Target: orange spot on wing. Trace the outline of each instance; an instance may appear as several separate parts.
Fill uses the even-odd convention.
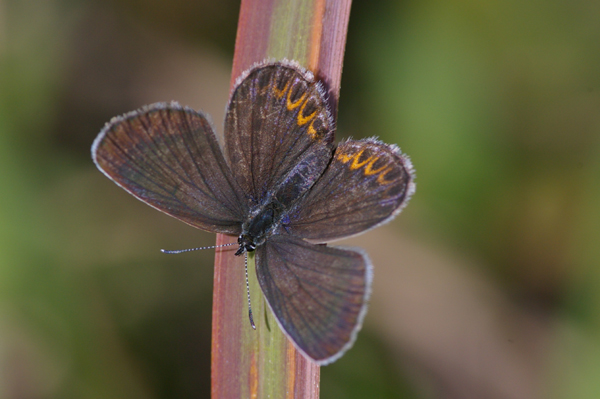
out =
[[[392,181],[385,179],[385,175],[392,171],[392,168],[388,163],[376,169],[372,169],[374,164],[380,157],[373,155],[361,162],[359,160],[364,151],[364,149],[353,154],[349,154],[340,152],[336,156],[338,160],[345,164],[351,161],[350,170],[356,170],[364,166],[364,175],[369,176],[379,174],[377,178],[377,182],[382,185],[391,183]]]
[[[317,133],[313,126],[314,122],[314,119],[310,124],[308,128],[307,132],[311,138],[315,139],[317,137]]]
[[[298,115],[298,126],[302,126],[311,120],[316,116],[318,110],[317,109],[307,116],[303,116],[304,110],[305,107],[308,102],[309,101],[305,101],[302,105],[302,106]]]
[[[283,89],[279,90],[276,85],[273,85],[272,89],[274,94],[277,99],[281,99],[284,95],[285,93],[288,89],[290,84],[289,81],[288,81],[284,87]]]
[[[301,105],[304,101],[307,95],[307,94],[306,90],[301,97],[297,100],[294,102],[292,102],[290,96],[291,98],[292,89],[288,91],[287,99],[287,103],[286,105],[288,110],[291,111]]]
[[[393,169],[390,167],[386,168],[388,169],[383,170],[380,174],[377,179],[377,182],[382,185],[388,184],[393,182],[390,180],[385,180],[385,175]]]
[[[370,175],[376,174],[382,171],[389,166],[385,164],[381,167],[375,170],[371,170],[374,164],[380,157],[372,157],[368,159],[372,159],[370,161],[365,168],[365,172],[364,170],[365,175],[369,176]]]
[[[345,164],[346,163],[353,158],[353,156],[348,154],[346,154],[340,151],[338,151],[336,155],[339,160],[343,163]]]
[[[359,160],[364,150],[361,150],[361,151],[355,154],[353,158],[355,158],[350,166],[350,170],[355,170],[360,168],[370,162],[373,157],[374,156],[372,156],[361,162],[359,162]]]
[[[364,149],[358,152],[351,155],[349,154],[339,153],[337,156],[338,159],[342,161],[342,163],[347,164],[350,160],[354,160],[350,166],[350,170],[355,170],[362,167],[363,166],[369,162],[370,162],[373,157],[374,156],[372,156],[361,162],[359,160],[364,151]]]

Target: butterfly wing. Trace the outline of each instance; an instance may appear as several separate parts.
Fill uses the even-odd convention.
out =
[[[234,175],[244,191],[250,195],[251,204],[259,203],[275,185],[287,176],[297,163],[311,152],[317,150],[323,152],[321,147],[327,146],[330,152],[333,145],[333,122],[328,112],[323,89],[310,72],[291,62],[278,62],[264,64],[249,70],[238,79],[227,108],[225,123],[225,152]],[[321,174],[325,166],[323,163],[310,172],[317,176]]]
[[[188,108],[183,108],[176,103],[166,104],[161,103],[148,106],[120,117],[113,118],[103,129],[96,139],[92,148],[92,156],[98,168],[113,181],[140,200],[165,213],[193,226],[207,231],[238,235],[241,230],[241,222],[247,211],[245,199],[225,160],[211,126],[207,119],[201,114]]]
[[[333,160],[323,174],[284,222],[279,231],[296,236],[320,242],[330,241],[358,234],[392,219],[403,208],[414,191],[414,175],[410,161],[406,156],[402,155],[397,147],[388,145],[374,139],[355,141],[351,140],[340,143],[334,153]]]
[[[269,238],[266,244],[256,249],[256,269],[258,280],[269,305],[282,329],[301,351],[320,364],[325,364],[335,361],[351,346],[360,327],[366,311],[372,278],[372,267],[365,253],[313,244],[291,236],[274,235]]]

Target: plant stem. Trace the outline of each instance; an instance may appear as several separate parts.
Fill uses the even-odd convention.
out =
[[[256,331],[251,328],[248,317],[243,257],[234,257],[230,246],[216,251],[214,281],[212,343],[212,398],[319,398],[319,367],[299,353],[280,330],[264,299],[256,278],[253,257],[249,257],[249,276],[251,297]],[[343,57],[351,0],[242,0],[231,80],[232,86],[239,75],[254,64],[267,59],[286,59],[294,60],[313,72],[324,84],[328,91],[329,103],[334,117],[337,111]],[[236,237],[217,235],[217,245],[236,241]]]

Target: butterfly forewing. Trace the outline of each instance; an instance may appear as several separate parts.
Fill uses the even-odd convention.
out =
[[[364,253],[321,245],[311,244],[301,239],[289,236],[275,235],[270,237],[267,243],[256,250],[256,269],[258,280],[269,305],[282,328],[301,351],[320,364],[327,364],[337,359],[353,343],[356,333],[360,327],[365,313],[372,275],[370,262]]]
[[[331,163],[320,178],[292,212],[279,230],[295,236],[322,242],[339,239],[361,233],[389,220],[403,208],[414,190],[412,166],[409,159],[401,154],[397,148],[372,139],[356,141],[345,141],[336,148]]]
[[[234,175],[252,203],[259,203],[277,183],[288,174],[295,165],[307,152],[314,151],[316,147],[327,146],[332,148],[333,132],[333,123],[327,109],[322,87],[314,79],[311,73],[303,70],[290,62],[269,64],[251,70],[240,78],[232,94],[227,110],[225,124],[225,151],[230,163]],[[322,168],[311,172],[318,176],[322,172]]]
[[[217,233],[240,234],[241,222],[247,214],[246,202],[226,163],[210,124],[203,115],[188,108],[183,108],[172,102],[172,104],[155,104],[111,120],[100,133],[92,148],[92,156],[98,167],[110,178],[134,196],[161,211],[201,229]]]

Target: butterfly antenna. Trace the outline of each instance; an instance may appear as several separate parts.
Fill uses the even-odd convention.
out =
[[[202,247],[186,249],[178,250],[167,250],[163,249],[159,250],[163,253],[168,254],[177,254],[194,251],[200,250],[211,249],[221,248],[222,247],[234,245],[239,245],[236,243],[230,243],[226,244],[212,246]]]
[[[256,330],[256,327],[254,322],[253,317],[251,306],[250,294],[249,285],[248,273],[248,269],[247,252],[245,255],[245,278],[246,282],[247,294],[249,313],[249,317],[250,323],[253,329]]]

